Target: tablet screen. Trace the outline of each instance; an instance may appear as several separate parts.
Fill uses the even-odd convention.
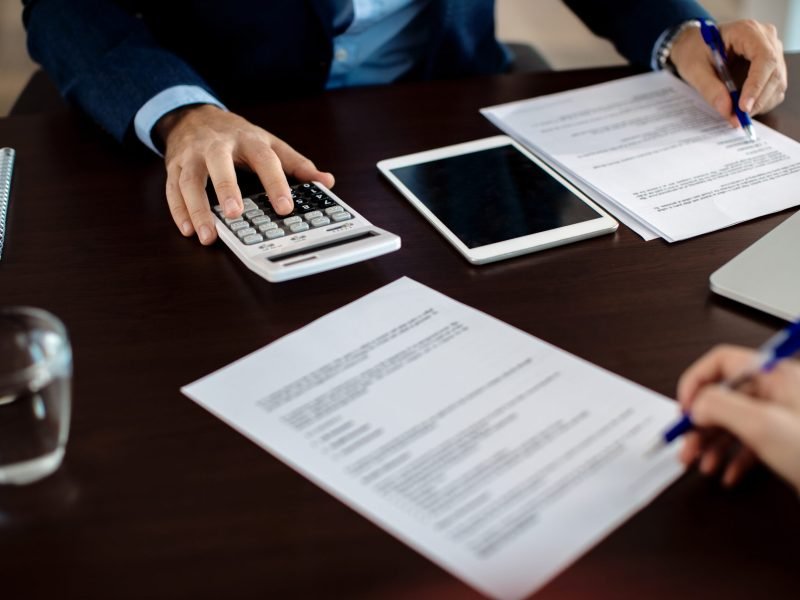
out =
[[[404,167],[395,168],[390,171],[441,221],[469,248],[475,248],[603,217],[511,144]]]

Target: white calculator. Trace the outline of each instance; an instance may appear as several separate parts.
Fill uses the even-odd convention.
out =
[[[295,207],[290,215],[277,215],[264,192],[244,198],[244,212],[239,218],[225,218],[220,205],[212,207],[217,218],[216,227],[219,236],[246,266],[269,281],[280,282],[347,265],[398,250],[402,243],[397,235],[374,226],[319,182],[298,184],[292,187],[292,197]]]

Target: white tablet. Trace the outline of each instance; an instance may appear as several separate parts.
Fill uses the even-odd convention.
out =
[[[398,189],[467,260],[476,264],[491,262],[615,231],[618,223],[561,176],[506,135],[489,138],[381,161],[377,167]]]

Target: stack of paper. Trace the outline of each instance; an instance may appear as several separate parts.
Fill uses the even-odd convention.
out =
[[[671,242],[686,239],[800,204],[800,144],[762,124],[756,124],[758,141],[750,141],[741,129],[733,129],[692,88],[668,72],[644,74],[585,88],[482,109],[482,113],[507,134],[515,138],[568,177],[588,195],[645,239],[661,237]]]
[[[675,403],[405,277],[182,389],[188,396],[362,514],[488,596],[504,600],[519,600],[533,592],[647,503],[684,471],[676,459],[677,445],[654,455],[646,452],[678,414]]]

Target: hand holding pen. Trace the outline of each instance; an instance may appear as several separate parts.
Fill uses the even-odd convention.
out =
[[[800,362],[787,359],[800,348],[800,321],[772,338],[757,351],[731,346],[719,346],[694,363],[681,377],[678,387],[678,399],[693,428],[687,429],[680,459],[687,464],[697,463],[701,471],[710,475],[724,468],[723,484],[734,485],[759,458],[800,490]]]
[[[738,121],[749,138],[754,141],[756,140],[756,133],[748,112],[749,109],[740,108],[741,102],[740,93],[735,84],[728,68],[728,60],[724,43],[719,30],[714,22],[709,20],[700,20],[701,35],[709,48],[714,65],[721,80],[725,86],[730,96],[734,113]]]
[[[741,89],[741,97],[737,107],[751,116],[768,112],[783,101],[787,87],[787,71],[781,42],[774,26],[749,20],[721,24],[718,29],[721,43],[716,42],[726,58],[739,61],[748,66],[746,76]],[[717,71],[713,54],[704,40],[699,27],[691,27],[686,29],[674,40],[670,56],[670,61],[680,76],[700,93],[703,98],[734,126],[739,127],[740,123],[734,111],[734,105],[729,92]]]

